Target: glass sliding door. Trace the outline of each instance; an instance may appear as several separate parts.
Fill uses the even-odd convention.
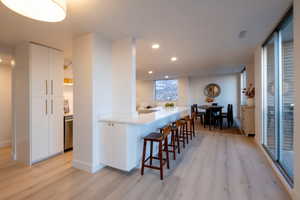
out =
[[[264,44],[262,49],[263,53],[262,57],[263,65],[263,142],[262,140],[263,145],[275,163],[290,183],[293,183],[294,147],[294,111],[295,89],[295,77],[293,59],[294,55],[293,46],[293,15],[292,9]]]
[[[280,85],[280,89],[279,93],[280,101],[280,131],[279,135],[280,141],[279,148],[279,161],[281,165],[284,169],[289,177],[292,178],[293,176],[294,150],[293,152],[294,130],[294,117],[295,83],[295,76],[293,60],[294,53],[293,48],[293,25],[292,16],[290,16],[285,22],[279,32],[280,38],[279,37],[280,53],[280,79],[279,77]]]
[[[267,149],[273,160],[277,160],[277,154],[278,150],[277,147],[276,122],[277,117],[276,106],[276,100],[275,91],[277,87],[275,79],[276,75],[276,53],[277,46],[275,43],[278,34],[273,34],[265,45],[263,49],[264,55],[265,74],[264,81],[265,79],[264,92],[264,120],[264,129],[265,133],[263,143],[266,149]]]

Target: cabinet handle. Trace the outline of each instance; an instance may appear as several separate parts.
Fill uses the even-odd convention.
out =
[[[48,95],[48,82],[49,81],[45,80],[46,86],[46,95]]]
[[[51,95],[53,95],[53,80],[51,80]]]
[[[51,98],[51,114],[53,114],[53,100]]]
[[[47,104],[48,104],[47,100],[46,99],[45,104],[45,113],[47,116],[48,112],[48,108],[47,110],[48,106]]]

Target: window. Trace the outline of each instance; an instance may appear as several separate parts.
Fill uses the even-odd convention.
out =
[[[263,46],[263,108],[263,145],[273,160],[281,170],[289,182],[293,183],[294,149],[293,145],[294,139],[294,113],[295,91],[295,81],[293,59],[293,16],[292,9],[268,39]]]
[[[241,95],[241,105],[246,105],[247,103],[247,99],[245,95],[245,94],[242,93],[242,90],[247,87],[247,73],[245,67],[242,72],[240,74],[240,83],[241,91],[240,89]]]
[[[178,98],[178,80],[158,80],[156,81],[155,82],[155,97],[156,101],[176,101]]]

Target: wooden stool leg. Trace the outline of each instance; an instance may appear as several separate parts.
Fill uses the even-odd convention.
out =
[[[178,150],[178,154],[180,154],[180,146],[179,135],[178,131],[179,133],[179,131],[177,127],[176,132],[177,146]]]
[[[175,137],[175,132],[173,132],[171,137],[172,141],[173,153],[173,159],[176,160],[176,150]]]
[[[195,122],[194,120],[192,126],[194,138],[196,136],[195,133]]]
[[[144,166],[145,162],[146,150],[147,141],[145,140],[144,139],[143,153],[142,160],[142,164],[141,175],[144,175]]]
[[[192,128],[192,124],[190,121],[189,128],[190,133],[189,131],[190,134],[190,138],[192,141],[193,137]]]
[[[187,133],[188,129],[187,123],[183,126],[185,127],[185,131],[184,131],[187,143],[188,144],[189,144],[188,131]]]
[[[181,126],[180,130],[180,134],[183,140],[183,148],[185,148],[185,139],[184,130],[184,126]]]
[[[160,167],[160,177],[162,181],[163,179],[163,165],[162,150],[162,143],[160,140],[159,145],[159,150],[158,155],[159,153]]]
[[[167,168],[169,169],[170,168],[169,163],[169,157],[168,144],[168,137],[166,137],[165,140],[165,146],[166,154]]]
[[[150,166],[152,166],[153,154],[153,141],[151,141],[150,150]]]

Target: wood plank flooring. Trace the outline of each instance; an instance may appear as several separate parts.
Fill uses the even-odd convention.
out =
[[[36,200],[53,199],[65,200],[70,199],[81,199],[86,200],[90,199],[105,200],[166,200],[170,199],[175,200],[247,200],[290,200],[289,196],[280,183],[269,166],[262,154],[255,145],[253,139],[239,135],[223,134],[212,132],[197,133],[197,136],[188,146],[179,157],[176,162],[171,160],[171,170],[166,170],[165,180],[160,182],[159,172],[154,170],[146,169],[144,177],[140,175],[138,168],[130,173],[126,173],[107,167],[95,174],[91,174],[75,169],[71,167],[72,153],[63,154],[44,162],[37,164],[31,168],[21,166],[10,159],[10,148],[4,148],[0,149],[0,199],[9,199],[13,200],[24,199]]]

